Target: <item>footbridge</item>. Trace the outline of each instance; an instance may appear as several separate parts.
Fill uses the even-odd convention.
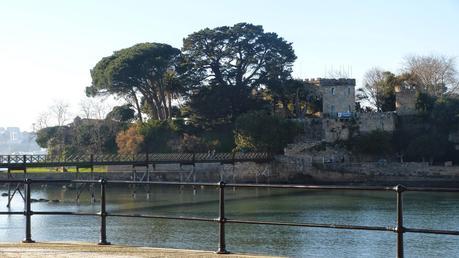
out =
[[[272,156],[267,153],[255,152],[239,153],[235,152],[233,153],[153,153],[130,155],[121,155],[117,154],[111,155],[103,154],[59,156],[49,155],[0,155],[0,169],[7,169],[7,179],[12,180],[22,176],[20,175],[13,176],[12,171],[18,170],[23,171],[22,177],[27,178],[27,168],[55,168],[60,167],[65,168],[72,167],[76,167],[75,179],[79,179],[80,175],[79,172],[81,168],[90,168],[90,180],[96,180],[94,169],[95,166],[113,166],[120,165],[132,167],[130,179],[135,182],[152,182],[152,175],[157,175],[165,172],[170,173],[177,173],[180,177],[180,182],[196,182],[196,176],[195,165],[201,163],[233,164],[233,179],[234,177],[234,164],[238,162],[249,162],[264,163],[272,161]],[[17,193],[24,199],[25,191],[22,184],[15,184],[7,183],[8,190],[7,192],[8,200],[7,207],[9,207],[12,200]],[[85,189],[89,190],[91,197],[91,201],[95,203],[95,189],[93,183],[83,183],[72,186],[77,188],[76,199],[78,203],[81,194]],[[180,170],[174,171],[163,171],[155,169],[157,164],[180,164]],[[135,183],[132,187],[132,197],[136,198],[137,189]],[[150,193],[150,187],[148,184],[146,190],[148,200]],[[185,164],[188,169],[181,169]]]
[[[144,166],[159,164],[183,164],[210,163],[233,164],[237,162],[255,162],[260,163],[269,162],[273,159],[268,153],[256,152],[250,152],[244,153],[236,152],[234,153],[154,153],[130,155],[109,154],[75,155],[64,156],[46,155],[0,155],[0,168],[11,170],[23,170],[34,167],[86,167],[110,165],[121,165]]]

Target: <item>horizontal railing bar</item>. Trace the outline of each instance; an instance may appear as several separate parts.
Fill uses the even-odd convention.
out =
[[[155,215],[135,214],[121,214],[107,213],[107,216],[114,217],[127,217],[142,218],[146,218],[165,219],[176,220],[195,221],[215,222],[218,222],[218,219],[207,218],[197,217],[191,217],[175,216]]]
[[[459,192],[459,188],[449,188],[431,187],[407,187],[405,191],[418,192]]]
[[[36,183],[97,183],[100,181],[98,180],[82,180],[62,179],[28,179],[31,184]],[[7,183],[25,183],[25,181],[26,179],[18,180],[20,179],[0,179],[0,184]]]
[[[405,232],[416,233],[436,234],[451,235],[459,235],[459,231],[449,230],[444,230],[426,229],[408,228],[404,228],[404,230]]]
[[[52,180],[46,179],[32,179],[31,178],[30,183],[57,183],[55,184],[64,183],[99,183],[99,180],[80,180],[62,179],[50,179]]]
[[[165,182],[145,181],[132,181],[114,180],[107,180],[106,183],[109,184],[131,184],[150,185],[175,185],[179,186],[183,185],[200,186],[217,186],[220,184],[216,183],[194,182]]]
[[[24,212],[23,211],[19,212],[12,212],[8,211],[10,212],[0,212],[0,215],[24,215]]]
[[[231,187],[241,187],[248,188],[252,187],[257,188],[279,188],[294,189],[317,190],[360,190],[381,191],[390,191],[394,190],[393,187],[383,186],[351,186],[329,185],[303,185],[281,184],[241,184],[229,183],[224,186]]]
[[[392,227],[372,226],[363,226],[353,225],[331,224],[327,224],[305,223],[280,222],[260,221],[242,220],[230,219],[226,219],[225,223],[247,224],[260,225],[264,225],[287,226],[307,227],[316,228],[328,228],[341,229],[358,230],[381,231],[390,231],[394,232],[396,230]]]
[[[35,215],[75,215],[80,216],[78,215],[85,216],[98,216],[101,214],[97,213],[93,213],[79,212],[74,212],[56,211],[33,211],[32,214]]]
[[[1,181],[0,179],[0,183],[24,183],[24,179],[21,180],[17,179],[2,179]]]
[[[328,185],[303,185],[281,184],[248,184],[226,183],[225,187],[264,188],[276,188],[293,189],[316,190],[345,190],[368,191],[396,191],[395,187],[391,186],[362,186]],[[151,185],[173,185],[212,186],[218,186],[218,183],[194,182],[168,182],[146,181],[115,180],[107,180],[106,184],[128,184]],[[405,187],[403,191],[422,192],[459,192],[459,188],[422,187]],[[78,180],[56,179],[30,179],[30,183],[99,183],[99,180]],[[1,179],[0,183],[24,183],[24,180],[10,179]]]

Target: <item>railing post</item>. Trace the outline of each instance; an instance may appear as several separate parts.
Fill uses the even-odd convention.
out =
[[[101,188],[101,196],[100,200],[101,204],[100,218],[101,216],[100,233],[100,239],[98,245],[110,245],[111,243],[107,241],[106,236],[106,215],[107,217],[106,208],[106,180],[104,179],[100,179],[102,180],[99,180]]]
[[[32,214],[31,207],[31,181],[30,179],[26,179],[24,180],[25,188],[25,205],[24,214],[26,218],[25,233],[25,237],[23,241],[21,242],[26,243],[32,243],[36,242],[32,240],[31,235],[31,218]]]
[[[219,246],[217,251],[215,252],[218,254],[226,254],[230,253],[226,250],[225,233],[225,225],[226,221],[224,207],[225,198],[224,195],[224,190],[225,184],[222,180],[219,183],[219,216],[218,220],[219,224]]]
[[[403,205],[402,194],[406,189],[407,188],[402,185],[398,185],[393,189],[396,191],[397,205],[397,225],[395,229],[397,234],[397,253],[396,257],[399,258],[403,258],[404,256],[404,249],[403,236],[405,229],[404,231],[403,222]]]

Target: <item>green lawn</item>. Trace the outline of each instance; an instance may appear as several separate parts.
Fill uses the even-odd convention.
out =
[[[38,167],[34,168],[27,168],[27,172],[29,173],[33,173],[48,172],[62,173],[62,168],[53,168],[41,167]],[[95,166],[94,168],[94,172],[107,172],[107,167],[105,166]],[[80,167],[79,172],[86,173],[91,171],[90,168],[81,168]],[[76,168],[74,167],[66,167],[68,173],[69,172],[76,172]],[[12,173],[23,173],[23,171],[19,170],[13,170]]]

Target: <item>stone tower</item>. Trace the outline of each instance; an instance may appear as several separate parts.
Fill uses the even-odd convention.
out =
[[[319,79],[309,80],[309,83],[313,83],[319,87],[322,96],[323,108],[323,112],[322,112],[324,116],[335,117],[340,113],[347,113],[347,114],[355,112],[355,79],[339,78],[341,79],[331,79],[317,78]]]
[[[408,84],[404,84],[402,85],[398,85],[395,87],[396,103],[396,111],[398,115],[409,115],[416,114],[416,91],[415,87]]]

